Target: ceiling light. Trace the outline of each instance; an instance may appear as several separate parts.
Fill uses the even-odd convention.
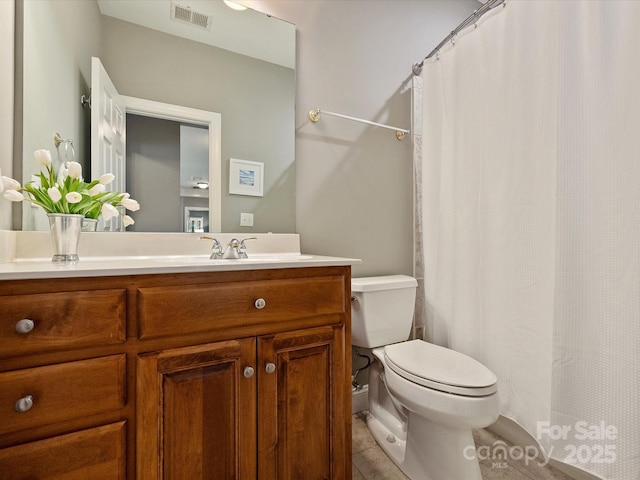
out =
[[[208,189],[209,187],[209,186],[208,182],[204,181],[197,181],[193,186],[193,188],[204,189]]]
[[[244,6],[236,3],[229,0],[223,0],[226,5],[230,8],[238,11],[242,11],[247,9],[248,8]]]

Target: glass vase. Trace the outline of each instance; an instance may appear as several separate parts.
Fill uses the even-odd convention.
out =
[[[77,253],[84,215],[74,214],[58,214],[50,213],[48,215],[54,250],[54,254],[52,258],[52,262],[57,263],[74,263],[80,261]]]

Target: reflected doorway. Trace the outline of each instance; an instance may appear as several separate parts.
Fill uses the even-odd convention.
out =
[[[209,134],[207,126],[195,125],[177,121],[127,113],[126,173],[127,182],[126,190],[145,207],[136,213],[136,223],[130,227],[128,231],[159,232],[209,232]],[[189,210],[201,212],[189,223]]]

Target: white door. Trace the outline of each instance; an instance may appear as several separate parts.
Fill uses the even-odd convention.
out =
[[[108,75],[99,58],[92,57],[91,98],[91,178],[94,179],[106,173],[112,173],[115,177],[114,182],[107,186],[110,191],[126,192],[126,112],[125,105]],[[121,227],[121,220],[118,216],[105,224],[101,219],[98,228],[117,232]]]

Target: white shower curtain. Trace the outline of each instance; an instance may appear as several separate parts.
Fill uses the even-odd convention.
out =
[[[640,474],[640,1],[543,1],[509,0],[506,7],[495,9],[441,52],[439,60],[426,61],[423,72],[422,195],[426,336],[431,341],[467,353],[487,365],[498,375],[503,415],[516,421],[538,440],[545,454],[607,479],[638,480]]]

